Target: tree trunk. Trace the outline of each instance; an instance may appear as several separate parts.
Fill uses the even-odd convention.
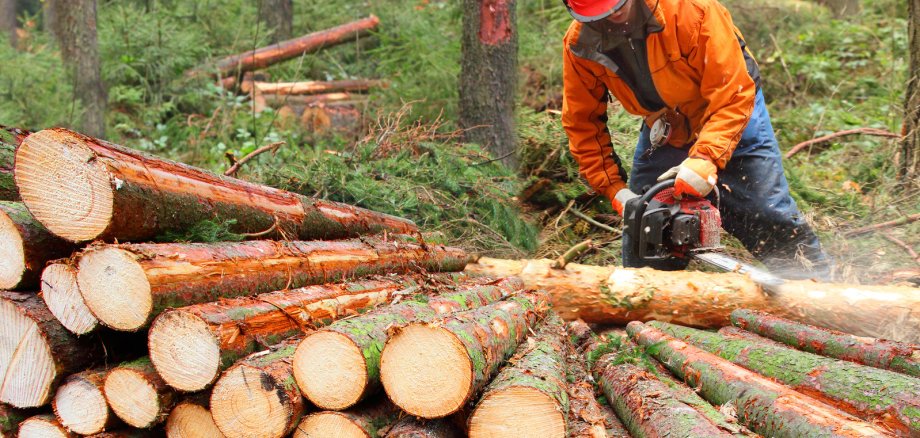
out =
[[[0,291],[0,377],[0,401],[19,408],[38,407],[49,402],[58,383],[65,376],[84,369],[97,355],[99,346],[90,339],[76,337],[65,329],[54,317],[37,295]]]
[[[606,436],[608,438],[631,438],[632,436],[626,429],[611,406],[607,404],[600,406],[604,415],[606,426],[605,435],[583,435],[575,435],[571,438],[597,438]]]
[[[464,285],[453,291],[445,290],[439,295],[388,306],[359,317],[340,321],[306,336],[299,346],[293,360],[294,374],[299,386],[306,397],[321,409],[338,410],[349,408],[376,392],[380,387],[380,355],[392,327],[420,321],[430,320],[450,312],[480,307],[501,299],[523,288],[522,282],[516,279],[501,280],[493,285]]]
[[[488,385],[469,419],[469,437],[517,437],[521,436],[566,437],[569,406],[566,368],[567,338],[561,319],[555,313],[549,312],[535,335],[519,345],[514,355]]]
[[[663,323],[651,322],[648,325],[757,373],[788,385],[797,391],[803,393],[876,424],[882,424],[891,429],[905,434],[920,435],[920,380],[897,373],[828,358],[787,348],[739,339],[731,339],[712,333]]]
[[[357,438],[378,437],[380,431],[395,423],[399,419],[400,410],[382,396],[379,400],[370,400],[371,403],[366,403],[352,409],[344,411],[322,411],[306,416],[296,429],[293,438],[336,437],[350,437]]]
[[[464,142],[480,144],[509,167],[517,167],[518,160],[516,156],[516,136],[514,126],[514,102],[516,87],[518,38],[516,24],[516,0],[463,0],[463,29],[461,63],[459,83],[459,122]]]
[[[209,408],[209,394],[201,393],[189,397],[177,404],[170,413],[165,428],[167,438],[225,438],[215,424]]]
[[[410,414],[425,418],[440,418],[456,412],[486,385],[526,336],[548,307],[544,293],[528,291],[484,307],[452,315],[440,320],[410,324],[394,330],[381,355],[380,375],[383,386],[390,400]]]
[[[418,245],[369,238],[361,240],[323,241],[255,241],[235,243],[197,244],[142,244],[102,245],[90,248],[81,255],[78,265],[78,285],[86,304],[101,323],[116,330],[135,331],[145,327],[153,318],[168,308],[215,301],[220,298],[228,298],[361,277],[373,274],[399,274],[422,269],[432,271],[450,271],[462,269],[466,255],[459,249],[431,245],[424,247]]]
[[[134,361],[124,363],[110,371],[106,377],[104,384],[104,390],[106,399],[117,416],[130,426],[137,428],[149,428],[164,422],[170,411],[178,400],[179,396],[157,373],[149,359],[145,357]]]
[[[406,416],[397,423],[386,433],[385,438],[460,438],[464,436],[451,422],[443,419],[424,421],[424,422],[411,416]]]
[[[63,61],[69,68],[74,79],[74,99],[80,102],[82,113],[80,125],[80,131],[88,135],[101,138],[105,136],[105,118],[107,102],[107,93],[102,81],[97,41],[97,17],[95,0],[54,0],[47,6],[53,9],[53,33],[60,47]]]
[[[190,392],[202,390],[210,386],[222,371],[240,359],[314,327],[326,325],[339,318],[356,315],[376,306],[390,301],[396,293],[415,285],[419,279],[409,276],[401,278],[383,278],[349,283],[320,285],[267,293],[252,297],[237,298],[199,304],[166,311],[155,319],[149,332],[150,358],[160,374],[168,384],[180,390]]]
[[[291,38],[293,33],[293,0],[260,0],[260,14],[264,21],[266,27],[266,31],[271,35],[270,41],[274,44]]]
[[[346,92],[366,92],[372,88],[385,86],[385,82],[379,80],[355,79],[354,80],[322,81],[282,82],[268,82],[244,81],[241,86],[241,91],[247,94],[254,91],[263,94],[286,95],[311,95]]]
[[[20,438],[76,438],[77,435],[69,432],[61,425],[53,415],[49,414],[41,414],[29,418],[21,423],[18,436]]]
[[[7,35],[9,43],[13,48],[17,48],[17,33],[18,21],[17,0],[0,0],[0,30]]]
[[[10,290],[21,289],[35,290],[39,288],[39,281],[42,271],[49,260],[69,256],[76,246],[52,234],[33,217],[22,203],[5,201],[0,201],[0,254],[4,255],[0,260],[0,289]]]
[[[903,125],[903,132],[904,136],[900,146],[900,159],[899,178],[902,186],[907,190],[920,190],[920,0],[908,0],[909,63],[907,89],[905,96],[905,111]]]
[[[718,328],[730,324],[730,312],[738,308],[761,310],[780,316],[861,336],[878,337],[920,344],[920,290],[911,287],[850,285],[804,281],[787,281],[775,292],[768,294],[748,277],[731,273],[712,273],[683,271],[665,273],[647,268],[637,269],[568,264],[562,269],[552,269],[553,260],[503,260],[484,257],[466,267],[466,273],[499,277],[519,275],[528,287],[546,290],[550,295],[553,307],[566,320],[580,318],[590,323],[622,325],[634,320],[642,321],[657,320],[701,328]]]
[[[105,398],[103,386],[109,369],[101,368],[82,372],[68,376],[56,392],[52,405],[53,410],[57,418],[64,427],[73,432],[82,435],[89,435],[96,434],[115,427],[121,423],[110,408]]]
[[[73,241],[102,240],[134,241],[151,239],[167,231],[182,231],[204,220],[234,220],[231,231],[239,233],[258,233],[269,238],[305,239],[354,237],[378,232],[417,233],[416,225],[408,220],[343,204],[320,200],[215,174],[196,168],[156,157],[58,128],[40,131],[27,137],[17,151],[15,177],[22,197],[32,213],[55,234]]]
[[[578,347],[595,335],[592,330],[582,320],[577,320],[566,326],[566,331],[569,336],[566,357],[569,407],[568,424],[568,433],[570,438],[627,438],[631,436],[609,406],[602,406],[598,401],[595,395],[594,378],[589,374],[584,356],[578,352]]]
[[[250,437],[271,438],[280,438],[292,432],[305,412],[304,400],[294,380],[291,362],[299,338],[292,338],[266,351],[255,353],[239,361],[225,372],[215,385],[210,399],[212,415],[217,426],[228,438],[246,438]]]
[[[379,19],[372,15],[366,18],[325,30],[316,32],[244,53],[231,56],[219,60],[212,66],[191,70],[185,74],[189,76],[211,75],[215,73],[221,77],[233,76],[237,77],[246,72],[263,69],[277,63],[340,44],[354,41],[366,35],[379,24]]]
[[[722,336],[729,339],[745,340],[761,344],[764,344],[776,347],[785,348],[792,348],[781,343],[742,329],[732,326],[727,326],[718,330],[717,333]]]
[[[265,104],[273,108],[281,107],[285,105],[293,107],[302,107],[309,108],[321,106],[325,109],[348,107],[367,101],[367,96],[348,92],[331,92],[325,93],[306,95],[272,94],[263,94],[258,96],[264,100]],[[320,130],[329,126],[306,126],[312,130]]]
[[[0,437],[12,437],[16,436],[20,423],[31,416],[31,411],[18,409],[5,404],[0,404]]]
[[[764,436],[822,436],[867,437],[890,436],[888,432],[743,368],[667,335],[659,330],[635,321],[626,326],[630,336],[648,352],[694,388],[700,388],[700,394],[713,405],[728,405],[736,410],[738,419],[751,430]]]
[[[77,335],[84,335],[94,331],[99,326],[99,322],[86,305],[80,292],[77,282],[77,269],[69,259],[50,264],[42,271],[41,282],[41,296],[51,312],[67,330]]]
[[[894,371],[920,378],[920,345],[870,338],[859,337],[840,332],[800,323],[770,315],[766,313],[742,309],[738,309],[731,314],[732,323],[741,328],[808,352],[861,364]]]

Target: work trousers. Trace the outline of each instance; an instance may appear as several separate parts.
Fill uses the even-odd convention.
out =
[[[754,111],[739,143],[725,169],[718,172],[718,184],[721,196],[720,210],[723,228],[742,242],[745,247],[773,273],[784,278],[812,278],[828,280],[831,272],[831,263],[814,232],[805,220],[791,196],[782,166],[781,155],[762,92],[758,89]],[[656,183],[657,177],[672,167],[679,165],[688,155],[688,148],[660,147],[645,159],[641,158],[650,145],[649,130],[643,123],[633,161],[629,182],[630,189],[639,194]],[[683,269],[688,264],[686,260],[644,263],[625,250],[622,264],[627,267],[649,266],[665,270]],[[624,234],[623,248],[629,248],[633,242]]]

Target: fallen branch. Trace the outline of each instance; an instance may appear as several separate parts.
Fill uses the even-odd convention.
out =
[[[879,230],[903,225],[920,220],[920,213],[918,213],[907,216],[898,219],[880,223],[867,226],[848,231],[843,235],[846,237],[853,237]]]
[[[592,225],[604,230],[615,233],[619,233],[619,231],[607,225],[601,223],[590,217],[586,215],[576,208],[573,207],[569,210],[572,214],[581,219],[587,222]]]
[[[234,176],[241,167],[244,164],[260,154],[268,151],[272,151],[272,156],[276,153],[278,148],[287,143],[284,141],[277,141],[261,147],[251,152],[239,160],[236,160],[232,153],[228,153],[227,157],[231,162],[231,167],[227,169],[224,173],[225,176]]]
[[[901,135],[884,130],[872,128],[855,128],[857,129],[846,130],[837,132],[827,135],[809,140],[798,144],[792,148],[785,154],[784,158],[789,158],[798,152],[810,146],[828,141],[835,138],[848,135],[859,134],[879,136],[891,138],[900,138]]]
[[[558,269],[562,269],[576,257],[588,250],[592,248],[593,243],[591,239],[588,239],[568,249],[564,254],[557,258],[553,268]]]
[[[889,233],[883,233],[883,237],[905,250],[911,257],[915,262],[920,263],[920,255],[915,251],[909,245],[903,241],[897,238]]]
[[[373,88],[386,86],[385,81],[362,79],[357,79],[353,80],[327,81],[276,82],[244,81],[241,85],[241,91],[247,94],[253,90],[263,94],[290,95],[312,95],[324,93],[343,92],[365,92]]]

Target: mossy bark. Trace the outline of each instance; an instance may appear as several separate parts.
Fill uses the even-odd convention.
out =
[[[616,438],[631,437],[609,405],[601,405],[596,398],[594,379],[589,373],[584,356],[579,352],[579,348],[595,336],[590,327],[582,321],[576,320],[566,326],[567,340],[566,364],[568,385],[569,409],[567,421],[569,438],[590,438],[611,437]]]
[[[5,284],[0,284],[0,289],[15,290],[25,289],[37,291],[42,271],[48,261],[59,258],[69,256],[76,247],[74,244],[54,235],[33,217],[22,203],[18,202],[0,201],[0,214],[6,215],[12,222],[21,236],[22,244],[24,269],[17,283],[13,278],[4,280]]]
[[[425,421],[417,419],[411,416],[406,416],[387,431],[383,438],[460,438],[465,435],[449,421],[445,419],[441,419]]]
[[[825,356],[898,372],[920,378],[920,345],[881,339],[860,337],[837,331],[805,324],[757,311],[739,309],[731,313],[732,323],[741,328],[805,351]]]
[[[362,395],[355,403],[377,392],[380,388],[380,356],[392,327],[405,325],[412,322],[428,321],[452,312],[472,309],[487,305],[510,295],[523,288],[523,284],[517,278],[508,278],[496,281],[492,284],[459,286],[456,290],[443,292],[439,295],[423,298],[426,302],[405,302],[385,307],[362,316],[339,321],[320,330],[335,332],[345,336],[352,341],[364,357],[367,375],[367,384]]]
[[[920,380],[898,373],[841,361],[791,349],[740,339],[732,339],[716,334],[670,324],[652,322],[648,325],[764,376],[775,379],[802,393],[807,394],[859,417],[904,433],[920,435]]]
[[[11,437],[15,436],[20,423],[31,416],[31,415],[35,413],[29,410],[18,409],[5,404],[0,404],[0,437]]]
[[[13,175],[15,151],[24,139],[30,132],[17,128],[0,126],[0,200],[15,201],[20,201],[18,188],[15,184]]]
[[[764,436],[790,437],[811,436],[846,437],[868,437],[891,436],[887,431],[843,412],[712,354],[674,338],[655,328],[635,321],[627,326],[628,334],[650,354],[660,361],[673,373],[686,381],[691,387],[699,388],[700,394],[713,405],[728,405],[736,410],[738,419],[751,430]]]

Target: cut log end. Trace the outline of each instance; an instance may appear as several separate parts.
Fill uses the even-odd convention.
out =
[[[397,405],[410,414],[425,418],[441,418],[460,409],[472,390],[473,365],[463,344],[450,332],[442,328],[420,324],[412,324],[407,326],[389,340],[381,356],[381,380],[388,396]]]
[[[167,420],[166,427],[166,436],[169,438],[223,438],[224,436],[217,427],[209,410],[197,403],[183,402],[174,407]]]
[[[105,380],[104,389],[105,396],[116,415],[126,423],[131,426],[139,428],[145,428],[157,423],[161,408],[157,390],[142,374],[130,369],[119,368],[112,371]]]
[[[152,312],[152,303],[151,286],[146,277],[145,271],[130,252],[115,247],[108,247],[103,249],[89,251],[81,257],[77,276],[79,289],[86,305],[102,324],[117,330],[135,331],[147,324]]]
[[[66,239],[77,242],[91,240],[98,236],[108,227],[113,211],[113,183],[117,186],[118,180],[111,180],[105,164],[95,159],[95,154],[84,144],[84,140],[71,133],[55,130],[43,130],[27,137],[17,151],[14,176],[22,198],[32,214],[52,232]]]
[[[220,350],[219,339],[209,330],[209,326],[199,317],[189,312],[177,310],[164,313],[154,321],[149,332],[149,349],[151,361],[159,374],[167,384],[180,390],[190,392],[202,390],[214,382],[220,371]]]
[[[345,416],[337,412],[330,412],[326,411],[309,415],[299,424],[293,436],[295,438],[326,438],[330,437],[343,438],[370,438],[370,435],[358,425]]]
[[[274,378],[255,367],[244,365],[238,365],[227,371],[215,385],[211,397],[211,410],[215,424],[227,437],[250,437],[255,436],[280,437],[285,435],[293,413],[292,402],[284,392],[277,390],[278,385]]]
[[[558,409],[558,402],[547,395],[533,388],[527,387],[511,387],[493,394],[482,400],[472,415],[469,425],[469,437],[476,437],[561,437],[566,437],[566,423],[563,412]]]
[[[64,263],[55,263],[50,265],[42,271],[41,284],[42,298],[53,315],[60,321],[63,326],[73,333],[79,335],[90,333],[98,327],[98,319],[93,315],[85,304],[77,284],[76,269]]]
[[[103,432],[109,420],[110,410],[102,390],[97,386],[84,379],[74,379],[61,386],[56,393],[54,401],[54,411],[61,424],[69,430],[82,435],[89,435]]]
[[[23,438],[68,438],[76,436],[69,432],[50,415],[39,415],[30,418],[21,423],[18,437]]]
[[[368,378],[364,356],[354,342],[345,335],[329,331],[319,331],[305,338],[298,346],[294,355],[294,375],[298,385],[308,399],[321,409],[340,410],[350,407],[359,401],[368,383]]]
[[[22,280],[23,275],[26,269],[25,256],[26,258],[23,239],[19,229],[11,218],[0,210],[0,289],[14,289]]]
[[[51,386],[57,376],[57,369],[51,354],[51,349],[37,323],[26,315],[11,301],[0,300],[0,383],[0,401],[19,408],[37,407],[47,402],[50,397]]]

